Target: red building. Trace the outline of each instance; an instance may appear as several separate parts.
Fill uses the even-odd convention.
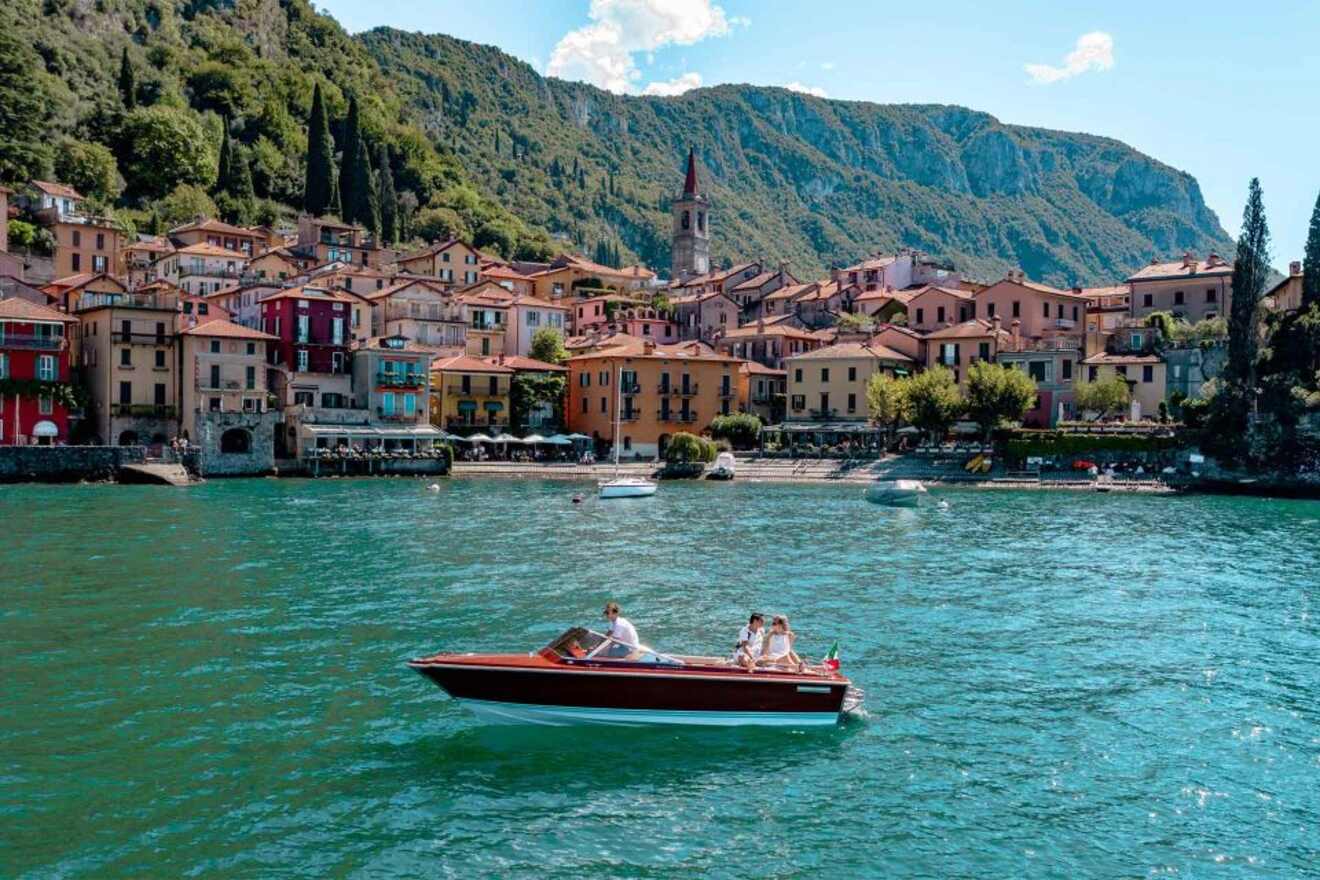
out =
[[[351,311],[356,299],[347,293],[309,286],[282,289],[260,300],[262,324],[260,329],[278,338],[269,346],[271,363],[295,372],[332,373],[346,373],[350,370],[349,358],[351,342]]]
[[[66,328],[78,320],[48,307],[17,298],[0,300],[0,445],[51,445],[68,441],[69,411],[59,386],[66,386],[70,378],[70,352]]]

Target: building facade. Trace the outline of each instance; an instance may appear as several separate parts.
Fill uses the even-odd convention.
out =
[[[711,215],[709,201],[699,184],[694,147],[689,153],[683,191],[672,205],[671,258],[671,279],[680,280],[707,274],[710,270]]]
[[[274,467],[274,437],[280,415],[270,406],[267,379],[267,346],[276,341],[272,335],[217,318],[179,331],[180,371],[181,435],[200,448],[202,473],[213,475],[259,474],[269,472]]]
[[[21,298],[0,299],[0,381],[12,387],[8,393],[0,389],[0,445],[51,445],[67,443],[70,435],[70,407],[72,400],[70,381],[71,355],[67,329],[78,322],[71,316]]]
[[[433,391],[430,407],[432,424],[452,433],[467,435],[479,432],[498,434],[509,429],[510,393],[514,370],[499,363],[497,358],[483,359],[464,354],[438,360],[432,364]]]
[[[878,344],[852,342],[836,344],[787,359],[787,419],[795,421],[815,420],[864,422],[869,420],[866,389],[872,375],[879,373],[906,376],[915,371],[917,364],[905,355]]]

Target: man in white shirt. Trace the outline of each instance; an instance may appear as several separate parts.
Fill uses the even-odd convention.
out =
[[[735,662],[747,669],[752,669],[762,654],[763,644],[763,631],[764,619],[761,613],[752,613],[749,618],[748,624],[742,628],[739,633],[734,656]]]
[[[636,629],[627,619],[621,616],[619,603],[611,601],[606,604],[603,615],[611,623],[606,633],[611,639],[612,643],[606,651],[606,656],[617,658],[631,658],[638,655],[640,642]]]

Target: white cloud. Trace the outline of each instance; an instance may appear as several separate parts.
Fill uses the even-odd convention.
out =
[[[796,81],[785,83],[784,88],[793,91],[821,98],[827,97],[826,89],[816,86],[810,86]]]
[[[692,89],[698,88],[702,83],[702,78],[700,74],[695,72],[689,72],[669,81],[657,81],[649,83],[642,91],[642,95],[671,96],[680,95]]]
[[[672,45],[691,45],[708,38],[727,35],[733,27],[747,24],[743,18],[728,19],[722,8],[708,0],[592,0],[588,13],[591,23],[568,33],[555,46],[547,66],[547,74],[561,78],[584,81],[614,92],[635,92],[641,75],[633,56],[643,52],[649,57],[655,50]],[[671,82],[651,84],[663,89],[683,83],[690,73]]]
[[[820,66],[822,70],[827,71],[831,71],[835,69],[836,65],[834,62],[823,62]]]
[[[1085,72],[1110,70],[1114,65],[1113,39],[1110,34],[1099,31],[1084,34],[1078,38],[1075,47],[1065,58],[1063,66],[1054,66],[1041,64],[1027,64],[1023,68],[1036,84],[1048,84],[1071,78]]]

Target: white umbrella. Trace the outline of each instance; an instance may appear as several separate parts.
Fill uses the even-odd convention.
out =
[[[547,442],[547,439],[538,434],[530,434],[521,439],[524,444],[538,444]]]
[[[492,438],[489,436],[482,433],[477,433],[464,438],[465,442],[477,443],[480,442],[492,442]]]
[[[567,435],[568,441],[586,440],[592,439],[586,435],[579,433],[575,433]]]
[[[556,434],[544,439],[544,443],[555,445],[568,445],[573,442],[566,436],[561,434]]]

